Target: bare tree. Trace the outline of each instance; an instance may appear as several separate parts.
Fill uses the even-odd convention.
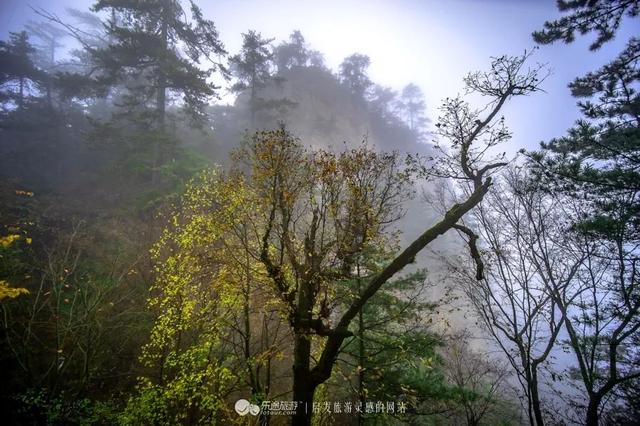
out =
[[[617,232],[612,232],[607,222],[606,238],[594,231],[594,224],[583,222],[591,207],[588,201],[546,192],[522,172],[512,171],[505,177],[505,182],[490,195],[491,210],[480,206],[473,216],[487,245],[484,256],[488,262],[487,281],[471,283],[469,271],[459,272],[467,294],[488,331],[506,355],[520,378],[532,424],[543,424],[543,415],[539,394],[540,369],[557,343],[562,343],[563,349],[576,355],[577,368],[569,368],[568,376],[580,383],[586,400],[573,398],[569,400],[585,419],[586,424],[597,425],[607,402],[617,388],[640,377],[640,355],[637,345],[640,334],[640,296],[637,265],[639,260],[637,248],[629,234],[633,231],[630,216],[626,222],[623,215],[616,215]],[[556,342],[563,329],[568,336],[568,341]]]
[[[557,340],[567,315],[548,291],[549,285],[567,286],[575,279],[584,259],[583,255],[567,252],[566,241],[558,240],[562,225],[558,219],[559,212],[550,198],[531,186],[526,174],[515,169],[511,169],[488,196],[487,206],[480,206],[473,212],[472,219],[477,223],[483,243],[483,257],[487,262],[486,280],[477,283],[469,269],[453,267],[464,290],[486,330],[505,355],[515,372],[523,392],[530,424],[543,425],[544,419],[540,391],[542,370]],[[541,259],[551,266],[545,269]]]
[[[638,246],[630,235],[634,232],[633,218],[615,210],[610,213],[617,219],[605,225],[610,228],[613,222],[616,226],[606,230],[606,238],[594,231],[593,225],[580,222],[589,206],[574,199],[566,198],[559,205],[567,206],[563,210],[572,224],[571,232],[577,241],[573,249],[583,260],[579,272],[570,285],[549,279],[546,284],[550,295],[565,319],[565,327],[569,337],[567,345],[576,357],[577,367],[572,371],[586,392],[586,404],[577,403],[578,408],[585,409],[583,414],[587,425],[598,425],[605,404],[617,388],[640,378],[640,350],[638,346],[640,339],[640,274],[637,267],[640,262]],[[557,266],[544,256],[546,245],[544,229],[537,228],[536,232],[540,235],[536,242],[535,253],[538,264],[549,277]]]
[[[462,408],[467,426],[475,426],[489,422],[492,416],[499,415],[503,405],[509,402],[505,396],[508,389],[507,380],[509,372],[505,366],[481,353],[471,350],[468,331],[453,336],[446,344],[444,352],[445,373],[449,382],[459,390],[460,394],[457,400]]]
[[[49,396],[54,395],[62,388],[78,391],[83,390],[92,383],[109,380],[129,374],[121,371],[114,373],[119,359],[129,356],[125,342],[133,337],[125,333],[132,326],[127,323],[138,314],[131,302],[137,291],[130,281],[139,260],[129,263],[119,258],[109,259],[112,263],[108,269],[99,273],[87,267],[87,255],[82,245],[83,223],[76,223],[70,233],[43,247],[44,254],[43,259],[31,272],[36,278],[30,295],[23,300],[23,307],[0,303],[1,326],[4,332],[4,341],[33,387],[45,389]],[[108,353],[113,362],[103,362]]]

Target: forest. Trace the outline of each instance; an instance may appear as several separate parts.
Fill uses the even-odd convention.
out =
[[[7,425],[591,425],[640,425],[640,39],[621,30],[632,26],[637,35],[640,0],[558,0],[516,55],[497,51],[481,69],[467,69],[464,58],[447,66],[465,71],[459,91],[431,106],[428,86],[407,81],[398,89],[374,82],[368,52],[354,52],[332,68],[321,51],[305,39],[305,21],[281,40],[255,29],[224,35],[208,2],[189,0],[91,0],[93,4],[63,11],[35,6],[21,31],[3,31],[0,54],[0,422]],[[509,127],[512,112],[546,93],[556,65],[538,60],[544,49],[588,43],[580,54],[591,59],[623,36],[624,48],[584,74],[563,82],[579,119],[561,124],[565,130],[533,147],[519,144],[520,134]],[[242,40],[234,52],[222,42],[227,35]],[[530,119],[541,129],[546,123],[532,111]]]

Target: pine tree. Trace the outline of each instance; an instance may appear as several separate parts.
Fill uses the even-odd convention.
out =
[[[40,68],[46,71],[46,77],[43,82],[44,90],[48,107],[53,108],[53,88],[54,81],[53,77],[56,71],[57,60],[56,53],[58,49],[65,46],[59,41],[67,36],[67,33],[62,29],[48,22],[31,22],[26,25],[27,31],[34,37],[40,40],[41,44],[36,46],[36,60]]]
[[[237,92],[249,90],[250,94],[249,104],[251,119],[251,123],[252,129],[255,125],[255,114],[258,107],[258,91],[264,87],[272,79],[272,63],[273,53],[270,48],[270,43],[274,40],[262,38],[261,33],[251,30],[243,34],[243,45],[240,53],[230,58],[232,73],[237,77],[238,82],[232,86],[232,91]]]
[[[107,22],[107,37],[112,41],[106,48],[96,49],[92,52],[95,61],[106,73],[101,82],[107,84],[115,84],[125,81],[129,84],[129,93],[123,104],[131,110],[153,106],[154,112],[152,118],[157,128],[164,129],[167,103],[170,96],[181,95],[184,108],[193,119],[202,120],[205,116],[206,101],[216,95],[217,87],[206,80],[215,70],[225,74],[225,68],[216,60],[216,56],[226,54],[213,21],[204,18],[201,11],[195,4],[191,3],[191,20],[187,20],[185,11],[179,0],[149,0],[145,1],[123,0],[100,0],[93,7],[94,12],[111,11],[111,16]],[[203,58],[208,60],[213,68],[202,70],[199,65]]]
[[[367,401],[388,401],[396,403],[402,402],[408,406],[415,407],[432,404],[437,400],[441,401],[453,397],[447,391],[436,353],[441,341],[434,331],[429,329],[428,313],[437,305],[418,301],[425,287],[426,271],[420,270],[390,282],[373,297],[359,312],[354,322],[354,338],[345,344],[343,351],[349,358],[338,364],[343,376],[352,379],[352,394],[344,397],[360,402],[364,410]],[[361,294],[363,287],[362,275],[375,271],[384,260],[380,253],[369,253],[356,261],[356,277],[345,282],[347,297],[349,293]],[[359,424],[363,424],[368,416],[362,412],[358,412]],[[381,414],[375,414],[375,418],[380,418]]]
[[[425,104],[424,95],[419,87],[412,83],[404,87],[401,93],[398,105],[399,109],[402,111],[411,131],[418,136],[422,133],[422,130],[427,122],[425,115]]]
[[[281,43],[274,51],[274,55],[279,75],[280,74],[294,66],[302,67],[307,65],[308,60],[313,59],[316,67],[320,62],[316,52],[310,52],[307,48],[305,40],[303,36],[299,30],[295,30],[289,37],[289,41]]]
[[[226,54],[213,21],[204,18],[200,9],[190,1],[190,19],[179,0],[100,0],[93,7],[94,12],[111,12],[106,24],[107,47],[93,48],[87,46],[91,53],[92,61],[101,72],[96,79],[97,84],[104,87],[125,86],[117,105],[122,111],[113,118],[124,120],[117,126],[102,125],[98,127],[97,138],[117,139],[125,144],[135,141],[132,153],[124,153],[129,160],[133,160],[135,169],[150,170],[151,183],[157,183],[161,173],[167,176],[173,176],[171,169],[179,141],[172,126],[166,126],[167,109],[172,99],[179,98],[178,104],[187,117],[196,125],[202,125],[206,118],[206,108],[208,100],[216,96],[217,87],[208,80],[215,71],[227,76],[226,68],[217,60],[219,56]],[[205,70],[201,65],[201,60],[207,60],[211,67]],[[119,135],[126,126],[129,122],[130,129]]]
[[[340,70],[339,74],[342,82],[348,87],[355,97],[361,99],[364,95],[366,91],[372,84],[372,83],[367,74],[367,70],[371,63],[369,56],[361,54],[355,53],[344,59],[340,66]]]
[[[638,283],[636,268],[640,238],[640,98],[638,91],[640,83],[640,38],[630,38],[625,49],[610,63],[573,81],[569,86],[583,115],[566,135],[542,144],[540,151],[529,154],[533,167],[543,179],[545,189],[555,190],[582,201],[582,215],[573,219],[573,231],[592,244],[602,248],[602,257],[608,262],[602,277],[592,284],[595,299],[588,305],[579,305],[584,317],[597,318],[595,327],[587,321],[568,319],[566,325],[587,397],[585,420],[586,425],[597,425],[602,407],[617,388],[636,380],[639,374],[637,369],[638,355],[633,343],[640,339],[639,303],[640,287]],[[637,17],[640,10],[639,0],[592,0],[588,1],[558,1],[559,9],[569,14],[557,20],[544,23],[544,29],[533,34],[535,41],[546,44],[561,40],[568,43],[574,40],[575,31],[585,34],[593,32],[598,36],[589,48],[594,51],[613,38],[624,19]],[[606,321],[606,331],[597,326]]]
[[[569,13],[557,20],[545,22],[544,29],[533,33],[534,40],[541,44],[548,44],[560,40],[568,44],[574,41],[576,31],[583,35],[593,32],[597,34],[596,40],[590,46],[590,50],[597,50],[605,43],[613,38],[625,17],[637,17],[640,11],[640,0],[557,0],[559,11]]]
[[[15,102],[19,111],[24,111],[24,102],[32,85],[40,80],[43,74],[34,64],[31,57],[34,53],[35,49],[29,42],[27,31],[23,31],[18,33],[11,32],[8,41],[0,41],[0,86],[9,92],[2,93],[2,102],[11,101]],[[11,87],[17,84],[17,88]]]
[[[531,155],[533,162],[557,184],[560,189],[576,196],[584,197],[592,202],[592,214],[580,224],[582,231],[592,231],[605,238],[612,237],[623,227],[631,240],[638,240],[640,236],[640,204],[637,199],[640,192],[640,96],[638,92],[640,83],[640,39],[634,37],[630,39],[625,49],[613,61],[597,70],[575,79],[569,86],[573,96],[579,99],[578,106],[583,115],[569,131],[567,135],[542,144],[542,150]],[[561,10],[574,12],[558,20],[545,23],[545,30],[534,33],[534,39],[540,43],[551,43],[557,40],[573,41],[573,33],[577,28],[583,34],[593,31],[599,35],[591,48],[596,49],[614,36],[624,16],[635,17],[639,13],[640,1],[590,1],[559,2]]]
[[[394,123],[398,118],[395,113],[394,108],[398,94],[391,88],[381,86],[376,84],[372,88],[367,95],[367,99],[369,103],[371,111],[375,113],[383,121],[388,124]]]

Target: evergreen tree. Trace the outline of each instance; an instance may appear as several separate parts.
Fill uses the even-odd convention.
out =
[[[636,240],[640,239],[638,214],[640,210],[638,195],[640,191],[640,173],[638,169],[640,162],[640,96],[638,92],[640,84],[640,39],[634,37],[630,39],[625,49],[613,61],[597,70],[574,80],[569,86],[574,97],[581,99],[578,104],[584,118],[579,120],[566,136],[542,144],[542,150],[531,155],[533,162],[567,192],[590,200],[594,209],[590,217],[582,222],[583,230],[595,231],[601,236],[617,232],[621,225],[627,229],[629,239]],[[598,37],[591,48],[596,49],[615,35],[623,17],[637,17],[640,1],[612,1],[587,1],[559,2],[560,10],[573,12],[558,20],[545,23],[545,29],[533,34],[535,41],[545,44],[560,40],[571,43],[575,29],[579,29],[581,33],[596,32]]]
[[[420,88],[412,83],[404,87],[401,93],[398,105],[408,123],[410,130],[417,135],[419,135],[427,122],[427,118],[425,116],[425,105],[424,96]]]
[[[72,21],[64,19],[43,10],[37,10],[38,14],[47,20],[44,22],[27,24],[27,29],[41,40],[38,56],[41,66],[49,72],[49,78],[47,82],[48,100],[53,91],[57,95],[58,107],[63,105],[83,108],[87,111],[93,112],[95,105],[101,105],[102,114],[98,114],[98,118],[105,118],[108,99],[118,86],[97,84],[97,81],[104,83],[103,76],[106,75],[92,53],[106,48],[116,38],[107,36],[107,29],[100,18],[96,13],[86,12],[75,9],[67,9],[67,14]],[[68,51],[69,57],[62,61],[56,61],[56,50],[63,46],[58,40],[68,37],[73,38],[81,46]],[[115,16],[114,10],[111,17]],[[74,100],[80,101],[73,104]]]
[[[356,53],[344,59],[340,66],[340,71],[339,73],[341,80],[357,98],[362,98],[369,87],[373,84],[369,78],[367,72],[367,70],[371,63],[369,56]]]
[[[368,94],[367,98],[369,102],[371,110],[387,123],[392,123],[397,120],[394,109],[394,104],[398,94],[391,88],[381,86],[376,84],[373,87]]]
[[[11,32],[8,41],[0,41],[0,85],[3,89],[2,97],[0,100],[4,103],[11,101],[15,102],[19,111],[23,111],[25,98],[28,96],[28,92],[33,88],[33,84],[39,81],[42,77],[42,72],[33,64],[32,57],[36,49],[30,44],[26,30],[18,33]]]
[[[92,7],[94,12],[108,11],[110,16],[105,23],[107,46],[95,48],[87,46],[91,53],[92,61],[101,74],[95,78],[99,86],[106,87],[124,86],[117,103],[121,113],[113,116],[121,123],[98,123],[95,139],[114,141],[125,148],[123,155],[130,170],[150,171],[151,183],[156,183],[162,175],[169,178],[174,177],[175,159],[179,154],[175,122],[170,126],[166,126],[167,110],[170,100],[178,97],[181,110],[194,124],[202,125],[206,118],[206,107],[208,100],[215,96],[217,87],[208,80],[216,70],[226,77],[226,70],[216,57],[226,54],[213,21],[204,18],[200,9],[190,2],[190,19],[179,0],[150,0],[146,1],[124,0],[100,0]],[[212,67],[206,70],[199,63],[206,59]]]
[[[43,82],[44,90],[48,107],[53,107],[53,77],[56,71],[56,53],[58,49],[65,46],[59,41],[67,36],[67,33],[62,29],[48,22],[31,22],[26,25],[27,32],[39,40],[41,44],[36,46],[36,62],[40,68],[46,71],[46,77]]]
[[[578,304],[580,318],[567,320],[566,326],[579,367],[580,377],[587,397],[585,424],[597,426],[603,405],[618,388],[638,381],[637,348],[632,344],[640,339],[640,306],[638,302],[640,295],[636,266],[639,257],[640,229],[640,98],[638,92],[640,84],[640,38],[630,38],[625,50],[610,63],[573,81],[569,86],[573,95],[581,100],[578,104],[583,116],[566,135],[542,144],[539,152],[529,154],[532,164],[540,176],[544,177],[545,187],[567,194],[582,202],[582,215],[573,219],[573,231],[592,244],[602,248],[602,261],[606,261],[601,278],[592,283],[594,298],[589,304]],[[590,48],[594,51],[613,38],[624,18],[638,17],[640,2],[636,0],[592,1],[559,1],[560,10],[570,14],[557,20],[545,23],[544,29],[533,34],[535,41],[545,44],[560,40],[567,42],[573,41],[576,29],[582,34],[594,32],[598,35]],[[602,330],[598,325],[606,322],[607,328]]]
[[[288,42],[283,42],[275,49],[274,54],[278,71],[280,74],[294,66],[298,66],[301,67],[306,66],[311,54],[307,49],[304,37],[299,30],[294,30],[290,36]],[[314,52],[315,63],[318,64],[318,59]]]
[[[595,50],[599,48],[605,43],[613,38],[625,17],[637,17],[640,11],[640,0],[558,0],[557,4],[560,11],[569,13],[557,20],[545,22],[544,29],[533,33],[534,40],[538,43],[547,44],[560,40],[566,43],[574,42],[576,30],[582,35],[594,32],[598,35],[596,39],[589,48]]]
[[[237,77],[238,82],[232,86],[232,91],[237,92],[248,90],[250,94],[249,103],[251,118],[251,126],[255,127],[255,113],[259,106],[257,94],[259,89],[263,88],[272,79],[271,64],[273,54],[270,48],[270,43],[274,40],[262,38],[261,33],[251,30],[243,34],[243,45],[240,53],[230,58],[232,72]]]
[[[573,96],[587,99],[578,103],[584,117],[564,136],[542,144],[542,151],[533,155],[533,160],[552,177],[560,178],[561,188],[575,195],[586,197],[591,201],[595,210],[590,218],[582,224],[604,236],[615,231],[626,222],[628,237],[634,240],[640,239],[640,204],[638,200],[640,189],[640,100],[638,89],[640,82],[640,71],[638,67],[640,59],[640,39],[633,38],[626,48],[615,60],[596,71],[575,80],[570,86]]]
[[[100,0],[93,7],[94,12],[111,11],[111,16],[106,23],[107,35],[111,42],[106,48],[95,49],[92,53],[95,61],[106,72],[101,83],[116,84],[124,81],[128,83],[129,94],[124,100],[124,106],[131,110],[153,106],[152,119],[159,130],[164,128],[168,96],[181,94],[184,107],[192,118],[202,121],[207,100],[216,94],[216,87],[206,79],[215,71],[226,72],[215,56],[226,54],[213,21],[204,18],[201,11],[195,4],[191,3],[191,20],[187,20],[185,11],[179,0],[150,0],[142,2],[131,0]],[[204,57],[213,65],[210,70],[202,70],[198,65]]]
[[[420,295],[425,288],[426,271],[419,271],[390,282],[382,289],[359,311],[355,321],[354,338],[344,345],[343,353],[351,358],[339,364],[342,375],[352,380],[352,395],[345,396],[360,403],[363,408],[362,412],[357,413],[360,425],[368,419],[387,417],[378,413],[367,415],[365,411],[366,402],[377,401],[403,402],[413,414],[418,407],[433,406],[454,396],[446,387],[436,352],[441,341],[434,331],[429,329],[428,313],[437,305],[419,301]],[[356,276],[378,269],[381,262],[380,255],[370,253],[356,261]],[[361,294],[363,287],[363,278],[356,277],[345,283],[347,293]]]
[[[317,67],[322,69],[326,69],[325,60],[324,56],[320,51],[316,50],[310,50],[308,51],[309,61],[309,65],[313,67]]]

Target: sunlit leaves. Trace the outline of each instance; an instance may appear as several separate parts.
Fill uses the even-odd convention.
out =
[[[152,251],[157,276],[151,291],[149,306],[157,315],[148,344],[143,349],[141,360],[148,368],[159,368],[162,373],[158,382],[142,378],[140,384],[140,395],[131,401],[127,412],[131,419],[150,421],[141,416],[154,410],[140,406],[149,403],[149,396],[154,394],[155,402],[163,404],[164,420],[169,424],[182,421],[187,414],[183,407],[197,412],[200,419],[209,419],[224,407],[222,399],[230,382],[237,374],[230,371],[228,366],[234,362],[225,349],[224,341],[229,333],[228,324],[241,307],[242,295],[241,277],[231,263],[228,242],[235,228],[246,216],[248,194],[241,179],[224,179],[218,172],[210,170],[204,172],[190,182],[184,195],[172,213],[169,225]]]
[[[8,282],[4,280],[0,280],[0,301],[7,299],[12,299],[17,297],[23,294],[29,294],[28,290],[24,288],[11,287]]]

